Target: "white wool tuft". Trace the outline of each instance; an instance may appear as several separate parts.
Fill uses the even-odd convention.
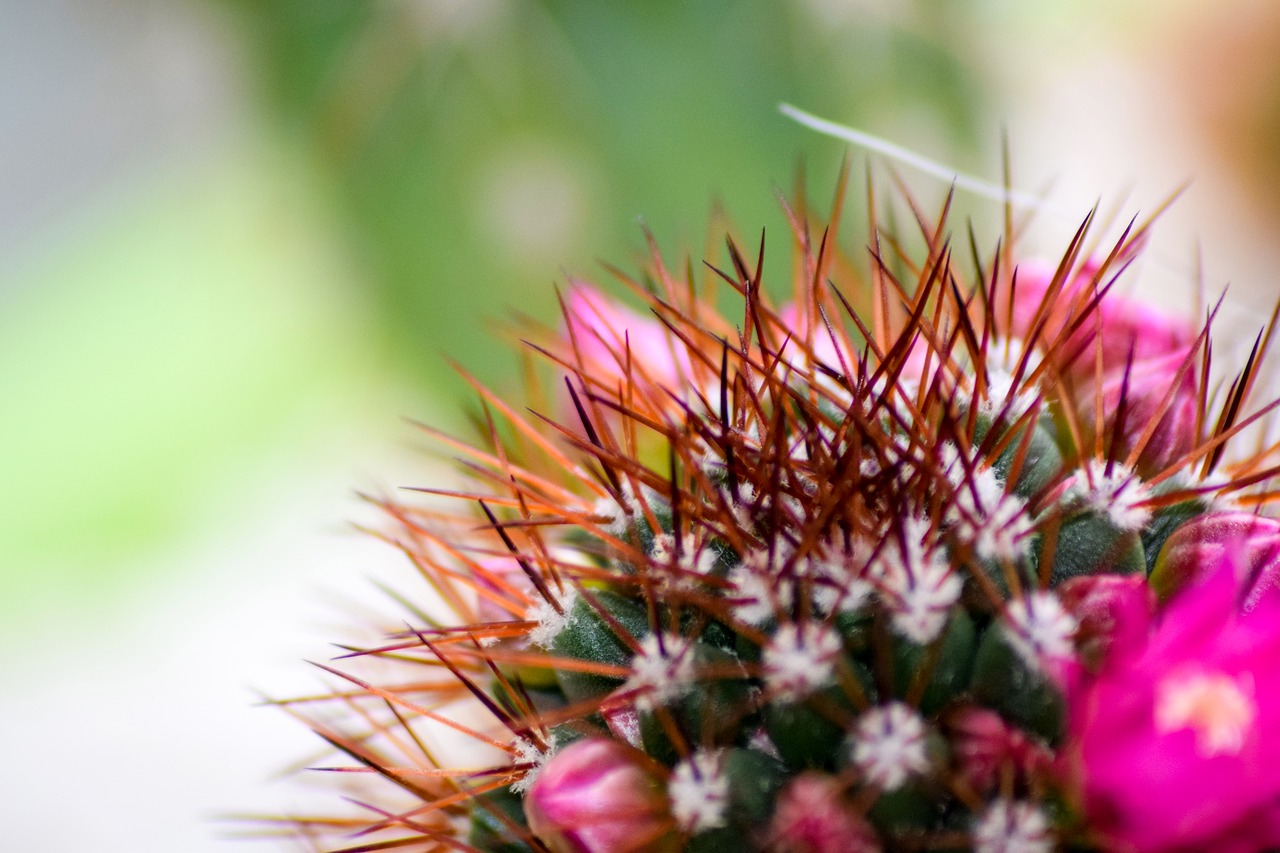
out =
[[[1048,818],[1042,809],[1030,803],[998,799],[989,806],[978,819],[974,827],[973,842],[975,853],[1050,853],[1055,847],[1049,828]]]
[[[812,621],[799,624],[789,623],[779,627],[763,650],[763,675],[765,684],[773,698],[786,702],[796,702],[806,697],[832,681],[837,658],[842,648],[840,636],[829,626]]]
[[[1004,613],[1005,617],[1004,630],[1007,640],[1019,655],[1034,668],[1041,668],[1045,659],[1065,659],[1074,654],[1074,638],[1079,626],[1077,620],[1065,609],[1056,595],[1050,591],[1039,590],[1006,603]]]
[[[925,774],[931,769],[926,749],[926,728],[924,720],[911,708],[902,702],[892,702],[865,712],[856,723],[851,737],[853,762],[864,774],[870,782],[889,792],[899,787],[911,776]]]
[[[726,813],[729,802],[729,779],[723,771],[723,752],[698,750],[687,760],[676,765],[667,787],[672,815],[683,832],[695,834],[727,825]]]

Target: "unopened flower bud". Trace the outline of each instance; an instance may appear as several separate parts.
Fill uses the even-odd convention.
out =
[[[948,727],[952,734],[951,742],[961,777],[973,788],[982,794],[993,790],[999,781],[1002,768],[1007,767],[1024,777],[1049,769],[1052,762],[1052,754],[1044,744],[1005,722],[996,712],[983,708],[970,707],[961,711],[952,718]]]
[[[1058,597],[1067,610],[1077,621],[1076,646],[1085,660],[1096,663],[1105,659],[1112,649],[1128,649],[1143,645],[1155,610],[1155,600],[1145,578],[1140,575],[1097,574],[1069,579],[1057,588]]]
[[[809,771],[793,779],[780,793],[770,826],[768,849],[786,853],[870,853],[881,850],[875,831],[865,818],[847,801],[839,781],[833,776]]]
[[[664,326],[656,318],[641,316],[587,285],[576,285],[565,298],[565,309],[568,325],[566,332],[569,342],[592,372],[592,377],[602,381],[634,379],[641,370],[656,384],[666,387],[676,387],[688,373],[689,361],[681,347],[682,358],[677,358]],[[628,350],[643,356],[628,359]]]
[[[1100,345],[1104,373],[1123,368],[1131,353],[1134,362],[1146,362],[1172,355],[1182,358],[1197,339],[1192,325],[1184,319],[1171,316],[1144,301],[1126,297],[1117,293],[1109,292],[1097,307],[1100,328],[1095,327],[1101,339]],[[1076,364],[1076,370],[1094,371],[1094,355],[1091,348]]]
[[[1237,581],[1243,585],[1244,595],[1242,606],[1247,613],[1266,597],[1280,595],[1280,520],[1243,512],[1228,512],[1203,515],[1184,523],[1166,540],[1151,577],[1151,585],[1162,599],[1167,599],[1189,584],[1203,577],[1207,569],[1216,566],[1229,557],[1238,574]]]
[[[1036,332],[1035,343],[1042,348],[1052,345],[1074,325],[1075,329],[1067,339],[1064,354],[1074,357],[1070,371],[1083,378],[1095,372],[1095,348],[1101,348],[1104,374],[1123,367],[1132,354],[1133,361],[1144,361],[1176,352],[1185,353],[1197,338],[1190,323],[1111,290],[1090,309],[1095,299],[1094,281],[1099,278],[1101,259],[1090,258],[1071,271],[1053,299],[1046,302],[1057,268],[1035,261],[1020,263],[1011,307],[1007,292],[999,315],[1011,318],[1007,333],[1027,341]],[[1096,283],[1098,290],[1106,287],[1112,275],[1120,270],[1124,260],[1118,257]]]
[[[1191,348],[1182,348],[1151,358],[1129,362],[1122,356],[1117,367],[1105,369],[1099,382],[1094,381],[1093,370],[1082,370],[1085,378],[1077,391],[1077,406],[1081,414],[1080,423],[1087,428],[1096,423],[1094,411],[1099,402],[1102,408],[1104,437],[1115,445],[1114,456],[1124,460],[1136,448],[1154,420],[1156,425],[1140,451],[1135,467],[1140,474],[1153,476],[1184,457],[1195,447],[1199,393],[1193,365],[1182,372]],[[1177,386],[1177,390],[1166,407],[1165,402],[1170,388]],[[1086,434],[1086,441],[1092,441],[1092,434]]]
[[[638,750],[616,741],[592,738],[577,742],[559,752],[544,766],[525,798],[524,807],[530,830],[555,853],[642,853],[665,853],[679,848],[659,767]]]

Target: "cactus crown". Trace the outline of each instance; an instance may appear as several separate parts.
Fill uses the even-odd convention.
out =
[[[958,263],[948,233],[949,202],[932,222],[914,206],[924,250],[916,257],[873,221],[866,277],[834,246],[844,180],[826,230],[803,202],[785,206],[795,250],[793,300],[774,302],[762,284],[764,238],[749,258],[730,240],[726,263],[702,278],[668,268],[655,249],[642,279],[621,276],[651,312],[637,315],[575,281],[562,298],[564,327],[533,345],[557,376],[554,392],[528,412],[483,387],[482,439],[473,446],[436,434],[461,455],[472,482],[435,502],[385,501],[393,540],[457,619],[438,623],[419,611],[382,646],[358,650],[335,667],[334,715],[287,702],[366,779],[352,815],[295,821],[324,850],[601,850],[1044,849],[1099,843],[1074,781],[1068,683],[1102,666],[1113,629],[1081,602],[1096,601],[1100,582],[1142,587],[1169,533],[1218,501],[1264,502],[1265,454],[1227,463],[1226,442],[1245,426],[1260,346],[1242,373],[1210,392],[1208,335],[1168,320],[1169,346],[1147,353],[1151,334],[1110,289],[1140,248],[1147,226],[1129,228],[1109,249],[1087,251],[1095,222],[1087,217],[1056,267],[1017,266],[1012,233],[991,256]],[[566,783],[550,769],[579,742],[611,741],[661,796],[658,810],[619,805],[607,816],[584,817],[538,789]],[[600,826],[643,819],[620,843]],[[738,306],[731,318],[717,310],[727,288]]]

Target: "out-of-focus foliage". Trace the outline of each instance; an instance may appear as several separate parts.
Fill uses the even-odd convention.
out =
[[[598,274],[596,257],[623,259],[642,246],[641,216],[668,253],[685,246],[697,261],[708,252],[685,235],[700,234],[712,203],[721,202],[752,244],[762,223],[770,227],[773,265],[783,265],[783,221],[767,182],[788,186],[802,159],[825,197],[844,151],[777,114],[781,99],[894,136],[897,128],[935,155],[958,162],[980,119],[973,49],[960,5],[919,1],[881,8],[875,3],[549,0],[190,0],[197,17],[152,15],[142,3],[120,5],[141,32],[151,25],[167,47],[117,33],[102,44],[141,51],[138,57],[106,55],[135,87],[183,72],[200,78],[174,87],[199,101],[226,84],[217,118],[167,157],[148,155],[108,186],[89,186],[76,215],[50,229],[49,250],[6,272],[0,346],[0,468],[11,487],[0,501],[0,590],[11,614],[38,612],[33,602],[95,601],[124,571],[210,522],[211,506],[244,500],[234,496],[343,408],[343,418],[360,409],[359,390],[412,383],[419,401],[367,416],[375,423],[417,414],[462,386],[442,355],[452,356],[486,381],[503,388],[512,359],[489,326],[516,309],[550,321],[557,313],[553,285],[568,273]],[[164,151],[163,116],[128,96],[106,127],[124,139],[155,122],[156,151]],[[40,19],[71,24],[103,13],[67,0]],[[161,66],[186,51],[182,37],[209,53],[202,62]],[[97,157],[93,116],[85,116],[83,158]],[[49,145],[40,166],[53,171],[68,148]],[[68,54],[68,78],[85,64]],[[104,111],[118,93],[104,82]]]
[[[279,158],[241,152],[211,164],[174,163],[154,185],[110,195],[97,210],[84,212],[81,232],[24,272],[0,313],[0,464],[6,486],[0,499],[0,617],[10,626],[39,606],[104,602],[116,576],[141,560],[140,554],[215,529],[230,506],[255,507],[254,478],[287,467],[294,454],[350,415],[342,409],[375,380],[360,306],[350,301],[342,256],[322,239],[328,228],[306,178]]]
[[[546,319],[554,316],[553,284],[563,272],[595,272],[595,257],[622,257],[641,242],[636,220],[641,216],[667,249],[697,229],[714,198],[746,229],[782,221],[760,175],[788,185],[801,158],[807,159],[817,186],[829,187],[843,149],[792,125],[775,112],[781,100],[883,130],[908,127],[937,134],[934,154],[955,157],[973,136],[980,107],[964,7],[954,3],[779,2],[726,0],[610,2],[600,0],[363,2],[344,0],[220,0],[238,12],[248,48],[247,63],[269,117],[326,174],[348,240],[376,289],[374,296],[391,347],[410,371],[436,386],[452,381],[439,353],[458,357],[483,379],[494,380],[509,361],[497,352],[483,326],[514,306]]]

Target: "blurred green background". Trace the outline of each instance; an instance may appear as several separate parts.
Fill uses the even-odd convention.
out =
[[[770,186],[788,183],[799,157],[811,161],[818,186],[829,185],[841,148],[806,134],[777,115],[777,102],[788,98],[825,113],[879,123],[913,114],[926,117],[943,156],[972,141],[983,120],[973,44],[955,36],[964,21],[962,3],[903,3],[903,15],[854,14],[829,25],[820,4],[722,1],[613,3],[585,0],[372,4],[246,1],[237,3],[249,40],[259,104],[273,129],[315,169],[340,220],[340,233],[370,284],[368,293],[392,361],[432,388],[459,389],[436,353],[456,354],[485,379],[496,379],[508,358],[477,338],[482,318],[499,316],[515,303],[545,318],[559,270],[594,271],[593,258],[626,256],[638,243],[641,216],[669,248],[681,237],[698,239],[710,201],[717,198],[745,223],[778,222]]]
[[[456,427],[465,387],[446,363],[446,355],[498,387],[515,361],[491,330],[514,309],[554,320],[554,286],[568,272],[595,277],[602,257],[627,265],[641,247],[641,218],[668,251],[697,249],[713,202],[752,232],[767,223],[785,247],[774,188],[787,187],[802,160],[820,197],[827,198],[843,149],[778,116],[784,98],[845,120],[884,127],[911,121],[938,156],[962,161],[984,122],[974,43],[954,37],[964,26],[961,4],[919,3],[902,14],[833,15],[818,5],[718,1],[617,3],[580,0],[361,3],[329,0],[232,0],[186,9],[189,39],[210,38],[208,68],[189,69],[188,91],[169,91],[178,141],[147,139],[157,150],[91,176],[69,213],[48,218],[44,252],[15,247],[25,262],[6,276],[0,395],[6,409],[0,449],[10,488],[0,500],[0,617],[23,619],[34,595],[101,597],[132,571],[138,550],[177,541],[203,522],[211,500],[242,485],[245,470],[327,428],[323,400],[371,410],[368,395],[387,395],[373,419],[411,414]],[[91,29],[122,12],[142,25],[182,27],[148,4],[111,3],[112,10],[64,2],[66,21]],[[203,97],[221,120],[202,122],[197,100]],[[222,79],[201,90],[200,71]]]
[[[445,355],[499,388],[513,386],[515,358],[492,332],[514,309],[553,322],[556,284],[570,274],[602,279],[599,258],[629,267],[642,250],[641,221],[669,254],[702,253],[708,216],[720,205],[751,240],[763,224],[775,235],[772,271],[786,269],[775,189],[789,190],[802,162],[814,197],[825,203],[846,148],[781,118],[779,100],[866,129],[965,171],[998,177],[1000,132],[1008,130],[1026,187],[1056,176],[1061,199],[1081,210],[1125,183],[1146,203],[1194,172],[1200,181],[1188,215],[1219,278],[1257,279],[1274,266],[1275,187],[1280,67],[1271,50],[1280,22],[1268,3],[964,2],[957,0],[648,0],[638,3],[579,0],[51,0],[0,5],[0,413],[0,632],[6,646],[0,724],[26,733],[0,779],[21,817],[10,837],[22,850],[204,850],[210,841],[209,813],[280,805],[254,786],[306,750],[308,741],[267,711],[250,711],[250,685],[288,693],[298,657],[313,655],[369,573],[394,572],[395,559],[342,527],[361,512],[353,488],[388,489],[437,476],[401,416],[459,428],[468,397]],[[68,793],[57,765],[75,759],[99,796]]]

